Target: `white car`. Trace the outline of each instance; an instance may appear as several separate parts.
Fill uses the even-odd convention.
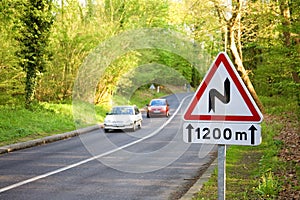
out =
[[[110,131],[111,130],[123,130],[128,129],[132,131],[134,131],[138,128],[142,128],[142,119],[143,121],[142,115],[138,108],[135,106],[125,105],[127,106],[116,106],[112,108],[111,112],[107,114],[104,120],[104,132],[106,133]]]

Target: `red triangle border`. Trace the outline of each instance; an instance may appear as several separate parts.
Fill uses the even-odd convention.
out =
[[[246,92],[241,82],[237,76],[235,70],[225,54],[226,53],[220,53],[214,62],[208,73],[205,77],[200,86],[189,107],[184,115],[184,120],[189,121],[222,121],[245,122],[262,122],[262,117],[259,113],[258,108],[254,106],[250,98],[250,94]],[[222,62],[234,83],[241,95],[249,109],[252,115],[253,116],[248,116],[226,115],[192,115],[193,111],[203,94],[216,71],[219,67]]]

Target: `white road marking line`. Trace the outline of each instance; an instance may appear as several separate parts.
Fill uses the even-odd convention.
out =
[[[0,189],[0,193],[13,189],[32,182],[54,175],[59,173],[76,167],[91,161],[95,160],[113,153],[138,143],[155,135],[163,129],[175,116],[177,114],[183,103],[190,95],[188,95],[181,101],[179,106],[177,109],[166,122],[152,133],[140,139],[127,144],[117,148],[90,158],[81,161],[53,171],[34,177],[17,183],[1,188]]]

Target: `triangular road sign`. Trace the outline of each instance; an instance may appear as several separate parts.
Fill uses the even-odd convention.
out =
[[[236,70],[230,59],[226,53],[221,52],[213,63],[197,90],[184,115],[184,121],[189,121],[223,122],[246,123],[251,122],[256,123],[260,123],[263,118],[261,113],[256,104],[242,80]]]

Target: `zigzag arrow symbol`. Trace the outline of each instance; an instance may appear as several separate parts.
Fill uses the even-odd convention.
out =
[[[219,99],[222,103],[226,104],[229,103],[230,99],[230,82],[228,78],[226,78],[226,80],[224,82],[224,95],[223,95],[215,89],[211,89],[209,92],[209,113],[212,109],[214,113],[215,111],[215,98]]]

